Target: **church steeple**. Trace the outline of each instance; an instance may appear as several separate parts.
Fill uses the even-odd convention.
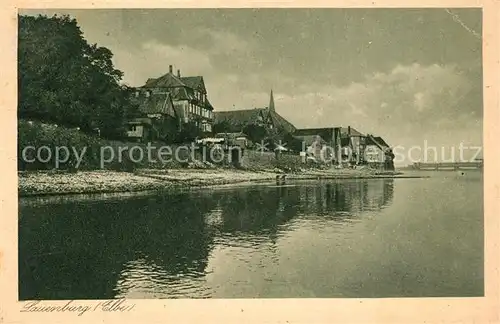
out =
[[[275,111],[275,107],[273,94],[273,90],[271,88],[270,97],[269,110],[274,112]]]

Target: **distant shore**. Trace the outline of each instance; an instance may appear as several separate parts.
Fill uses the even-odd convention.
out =
[[[277,175],[285,175],[287,180],[339,179],[403,178],[418,178],[422,176],[406,176],[400,172],[380,172],[361,170],[310,170],[288,174],[275,170],[252,171],[233,169],[171,169],[167,170],[147,169],[140,169],[133,173],[104,170],[92,171],[82,171],[75,173],[66,173],[46,171],[18,171],[19,182],[18,191],[20,197],[56,195],[129,192],[154,191],[193,187],[207,187],[236,184],[276,181]]]

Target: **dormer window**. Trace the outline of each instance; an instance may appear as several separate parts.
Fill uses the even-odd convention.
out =
[[[151,92],[150,91],[146,91],[145,95],[147,96],[145,97],[150,97]]]
[[[138,98],[140,93],[138,92],[140,91],[135,91],[135,97]]]

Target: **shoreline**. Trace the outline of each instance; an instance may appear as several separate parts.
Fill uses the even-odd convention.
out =
[[[18,198],[80,195],[122,193],[158,192],[194,188],[227,187],[235,184],[248,185],[259,183],[276,183],[276,175],[285,175],[287,181],[314,180],[378,179],[385,178],[395,179],[426,178],[426,176],[405,175],[400,172],[386,172],[380,173],[364,170],[313,170],[296,173],[285,173],[272,170],[252,171],[233,169],[170,169],[166,170],[146,169],[140,169],[133,173],[103,170],[93,171],[80,171],[76,173],[54,173],[50,171],[26,171],[18,172]]]

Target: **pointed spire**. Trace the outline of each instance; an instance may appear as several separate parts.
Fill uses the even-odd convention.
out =
[[[275,107],[273,94],[273,90],[271,88],[270,97],[269,110],[271,111],[275,111]]]

